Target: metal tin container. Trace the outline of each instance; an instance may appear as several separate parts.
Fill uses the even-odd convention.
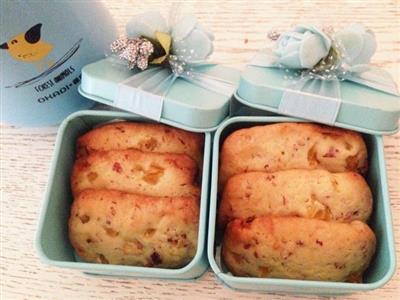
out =
[[[218,278],[229,287],[236,289],[275,293],[276,292],[305,294],[334,295],[372,290],[381,287],[390,280],[395,270],[395,253],[390,206],[386,175],[382,137],[373,135],[365,134],[363,136],[368,148],[369,158],[369,172],[366,179],[372,191],[374,202],[373,211],[369,223],[377,238],[377,247],[375,255],[368,269],[364,275],[365,283],[353,283],[318,281],[295,280],[266,278],[236,277],[230,274],[221,262],[220,254],[216,250],[219,237],[216,236],[216,223],[218,196],[219,151],[224,140],[229,134],[237,129],[260,125],[284,122],[305,122],[300,120],[286,117],[257,117],[244,116],[232,118],[222,123],[214,135],[212,169],[208,240],[208,257],[210,265]]]
[[[87,273],[120,276],[130,276],[175,279],[192,279],[201,276],[209,266],[206,256],[205,247],[208,198],[209,173],[211,145],[211,137],[210,133],[205,133],[204,153],[203,160],[200,207],[200,216],[198,234],[198,247],[195,256],[191,262],[182,268],[176,269],[155,268],[105,264],[88,263],[78,260],[68,238],[68,222],[71,204],[73,199],[70,188],[70,175],[75,157],[75,142],[78,137],[96,125],[118,119],[118,120],[152,122],[129,113],[105,111],[80,111],[71,115],[64,120],[59,129],[49,175],[49,180],[39,221],[39,226],[36,238],[36,248],[40,258],[44,263],[55,266],[81,270]]]

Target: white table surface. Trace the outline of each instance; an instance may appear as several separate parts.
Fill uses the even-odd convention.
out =
[[[278,299],[296,297],[232,291],[221,285],[210,270],[196,281],[175,281],[140,279],[122,279],[91,277],[78,271],[50,267],[40,263],[33,247],[38,217],[47,180],[48,170],[56,136],[56,127],[37,129],[17,128],[1,125],[1,251],[0,255],[1,259],[1,299],[266,299]],[[214,61],[240,68],[251,58],[255,51],[265,45],[267,33],[271,28],[286,29],[291,25],[301,23],[311,23],[339,27],[355,21],[364,23],[375,31],[379,46],[378,51],[373,58],[373,63],[388,70],[400,84],[400,17],[398,1],[357,1],[353,0],[343,1],[298,1],[186,1],[187,10],[196,13],[201,22],[213,30],[215,37],[215,52],[212,57]],[[400,252],[400,134],[384,137],[386,162],[398,260]],[[171,1],[139,1],[107,1],[107,5],[115,18],[122,34],[124,25],[131,15],[153,8],[166,12]],[[349,295],[345,299],[400,299],[400,273],[398,267],[395,274],[389,283],[382,288],[374,291]]]

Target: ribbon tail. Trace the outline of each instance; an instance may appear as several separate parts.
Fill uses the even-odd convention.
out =
[[[161,86],[171,77],[172,73],[169,69],[164,68],[160,68],[159,70],[150,77],[147,78],[139,84],[134,87],[138,88],[138,89],[146,91],[151,92],[158,95],[162,95],[162,91]]]
[[[280,113],[331,125],[335,123],[341,104],[340,83],[338,80],[332,80],[328,81],[306,77],[299,80],[284,91],[282,97],[278,110]]]
[[[257,52],[250,62],[249,65],[257,66],[262,67],[276,67],[277,65],[278,57],[271,49],[267,48],[266,48],[262,50],[258,52]]]
[[[129,77],[120,83],[120,84],[129,85],[134,87],[138,87],[150,78],[157,74],[163,68],[159,67],[152,67],[154,68],[149,68],[143,71],[141,71]]]
[[[189,69],[194,68],[201,67],[216,66],[217,64],[212,62],[208,62],[204,60],[197,60],[199,61],[195,61],[187,62],[187,67],[188,65]]]
[[[346,77],[346,80],[348,80],[365,86],[397,96],[400,95],[398,91],[397,86],[395,82],[389,73],[382,69],[374,67],[368,66],[368,69],[360,72],[352,72],[350,76]]]
[[[178,77],[178,76],[171,72],[171,74],[161,82],[160,83],[157,87],[154,88],[153,92],[165,98],[174,83]]]
[[[189,75],[183,74],[180,76],[185,80],[203,88],[226,96],[230,96],[235,92],[235,87],[233,83],[227,80],[208,74],[200,72],[191,71]]]

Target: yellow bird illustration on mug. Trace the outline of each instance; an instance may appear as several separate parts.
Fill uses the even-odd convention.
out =
[[[9,54],[16,60],[31,63],[35,63],[39,69],[43,69],[45,67],[49,67],[53,65],[53,61],[46,60],[46,58],[51,52],[53,48],[53,45],[42,40],[41,37],[41,30],[42,24],[40,23],[35,25],[28,30],[24,33],[21,33],[13,37],[7,42],[0,45],[0,48],[8,51]]]

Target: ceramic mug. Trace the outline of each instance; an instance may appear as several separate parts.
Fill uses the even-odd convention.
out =
[[[95,103],[79,95],[77,88],[80,82],[80,71],[82,67],[103,57],[108,45],[116,38],[116,29],[110,14],[100,1],[16,1],[2,0],[0,10],[1,25],[0,30],[1,122],[21,126],[37,126],[54,125],[60,123],[66,116],[75,111],[91,107]]]

